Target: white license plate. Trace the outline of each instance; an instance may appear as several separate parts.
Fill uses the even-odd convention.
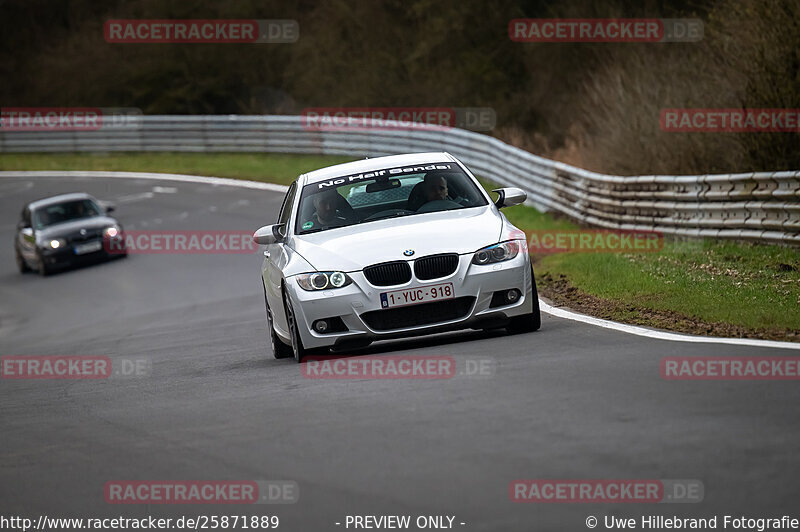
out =
[[[102,247],[102,241],[94,241],[74,246],[74,253],[77,255],[89,253],[100,250]]]
[[[452,283],[443,283],[441,284],[385,292],[380,294],[381,306],[384,309],[417,304],[428,302],[451,299],[455,298],[455,292]]]

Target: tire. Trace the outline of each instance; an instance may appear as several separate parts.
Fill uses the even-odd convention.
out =
[[[536,284],[532,264],[531,267],[532,294],[531,292],[533,309],[531,313],[524,315],[511,318],[509,325],[506,328],[509,333],[514,334],[519,334],[537,331],[541,326],[541,317]]]
[[[292,343],[291,347],[294,358],[297,363],[302,363],[304,358],[311,355],[324,353],[328,349],[308,349],[303,346],[300,336],[297,322],[292,304],[289,297],[284,290],[282,290],[285,309],[291,337]]]
[[[46,265],[44,260],[41,254],[37,255],[38,260],[37,271],[42,277],[47,276],[51,274],[51,269]]]
[[[279,359],[289,358],[293,356],[293,352],[292,348],[284,343],[277,335],[274,329],[274,325],[271,311],[268,304],[266,296],[266,290],[262,283],[262,287],[264,291],[267,326],[272,351],[274,358]]]
[[[22,275],[31,271],[31,270],[17,249],[15,247],[15,258],[18,270]]]

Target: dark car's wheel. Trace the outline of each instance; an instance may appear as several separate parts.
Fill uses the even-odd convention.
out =
[[[41,253],[37,254],[38,263],[37,272],[42,276],[47,276],[51,273],[51,269],[47,266],[43,257]]]
[[[506,330],[512,334],[532,332],[538,330],[541,325],[541,317],[537,289],[532,266],[531,267],[532,293],[532,313],[512,318]]]
[[[19,272],[24,274],[31,271],[31,270],[17,249],[15,247],[15,259]]]
[[[275,359],[282,359],[292,357],[293,353],[292,347],[285,344],[277,335],[274,328],[274,324],[271,310],[268,303],[266,295],[266,291],[262,280],[262,288],[264,288],[265,305],[268,331],[272,352]]]
[[[306,356],[324,352],[324,349],[309,349],[304,347],[301,340],[298,327],[299,327],[298,321],[288,294],[283,290],[283,296],[286,315],[292,342],[292,350],[295,360],[300,364]]]

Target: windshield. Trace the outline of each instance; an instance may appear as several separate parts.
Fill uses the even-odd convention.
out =
[[[82,199],[40,207],[34,212],[33,221],[35,229],[41,229],[45,227],[75,220],[100,215],[100,209],[94,201],[87,199]]]
[[[343,176],[307,185],[303,188],[296,223],[296,234],[306,234],[384,219],[487,205],[487,201],[471,178],[470,179],[456,163],[447,162],[411,167],[390,168],[364,173]]]

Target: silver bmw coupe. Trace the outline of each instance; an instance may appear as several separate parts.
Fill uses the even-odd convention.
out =
[[[482,188],[472,173],[452,155],[443,152],[388,156],[331,166],[301,175],[288,189],[276,223],[256,230],[254,242],[266,246],[262,274],[268,329],[274,356],[302,361],[305,356],[366,346],[375,341],[455,330],[504,328],[513,333],[531,332],[541,327],[536,285],[524,234],[507,220],[500,209],[525,202],[526,192],[514,187],[497,189],[495,200]]]

